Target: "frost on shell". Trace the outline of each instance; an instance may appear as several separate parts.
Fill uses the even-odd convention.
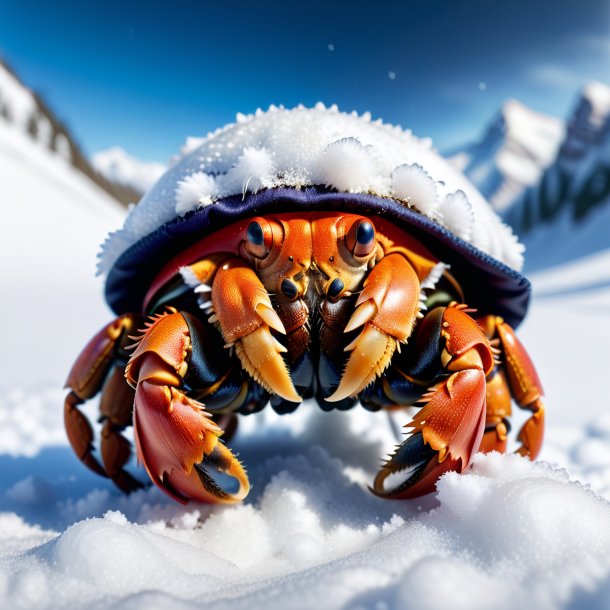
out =
[[[175,209],[177,214],[182,216],[191,210],[203,205],[209,205],[212,201],[212,197],[215,191],[215,182],[214,177],[202,172],[197,172],[189,176],[178,182],[176,189],[176,205]]]
[[[339,191],[350,192],[365,192],[371,188],[375,172],[374,161],[369,150],[365,147],[355,138],[344,138],[328,145],[320,160],[322,183]]]
[[[365,193],[396,199],[444,226],[488,254],[519,269],[522,262],[522,249],[485,200],[466,178],[433,150],[429,139],[417,139],[410,131],[372,119],[370,114],[341,113],[336,106],[317,105],[313,108],[298,107],[291,109],[273,106],[250,115],[238,115],[237,122],[218,129],[203,138],[190,138],[169,169],[143,198],[128,218],[122,230],[114,233],[104,245],[99,267],[101,273],[107,272],[126,249],[167,222],[203,205],[210,205],[227,197],[256,192],[264,188],[326,186],[340,192]]]
[[[218,177],[218,189],[222,196],[241,193],[244,194],[249,191],[253,192],[272,185],[274,173],[274,165],[272,156],[269,151],[264,148],[247,147],[242,153],[233,167],[223,176]]]
[[[459,190],[454,193],[448,194],[441,203],[440,211],[442,223],[456,235],[466,241],[469,241],[473,229],[474,221],[474,216],[472,207],[466,195],[463,191]]]
[[[396,168],[392,174],[392,195],[398,199],[406,201],[407,203],[426,215],[433,218],[437,215],[437,211],[439,204],[439,198],[435,181],[431,177],[419,164],[405,164]]]

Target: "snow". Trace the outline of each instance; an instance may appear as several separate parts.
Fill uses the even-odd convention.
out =
[[[543,172],[554,160],[565,131],[563,122],[553,117],[534,111],[515,99],[510,99],[502,105],[499,113],[481,140],[462,149],[449,153],[448,160],[451,164],[466,175],[489,201],[494,209],[503,214],[527,188],[537,184]]]
[[[534,304],[519,334],[538,366],[547,392],[548,430],[541,461],[534,463],[514,455],[478,455],[467,474],[448,474],[439,481],[436,494],[413,501],[383,501],[367,491],[380,459],[397,440],[393,432],[410,419],[406,413],[370,413],[358,408],[345,412],[325,413],[305,402],[294,415],[279,417],[270,410],[242,419],[234,445],[247,466],[254,489],[244,504],[233,506],[179,505],[153,487],[124,497],[107,481],[89,472],[70,451],[63,433],[61,385],[71,361],[85,342],[110,316],[101,304],[100,285],[93,278],[94,254],[102,234],[121,220],[120,207],[63,161],[0,121],[0,194],[6,202],[0,242],[5,249],[0,274],[3,288],[2,315],[5,325],[0,352],[0,369],[3,373],[0,397],[0,608],[143,608],[279,609],[420,609],[605,608],[610,594],[610,426],[606,355],[610,337],[610,251],[534,276]],[[95,423],[95,401],[83,409]]]
[[[30,90],[23,86],[19,81],[5,66],[0,63],[0,109],[3,109],[11,122],[21,130],[26,131],[30,119],[35,113],[37,109],[35,101]]]
[[[211,205],[225,197],[276,187],[326,186],[342,192],[371,193],[396,199],[417,209],[453,232],[467,234],[469,242],[518,270],[522,264],[522,248],[509,228],[501,222],[485,200],[466,178],[433,150],[429,140],[417,138],[399,127],[372,120],[369,114],[342,113],[334,106],[327,108],[318,103],[314,108],[297,107],[292,109],[273,107],[250,116],[238,115],[235,123],[211,133],[202,142],[191,138],[184,147],[188,153],[174,164],[131,211],[122,228],[111,235],[103,247],[99,272],[106,273],[126,249],[167,222],[205,205]],[[405,191],[404,166],[418,168],[433,180],[435,189],[429,189],[420,209],[421,179],[415,181],[413,194]],[[470,217],[465,221],[454,213],[456,194],[467,202]],[[464,231],[464,223],[471,220],[477,224],[478,231]]]
[[[167,168],[164,164],[154,161],[144,162],[130,155],[120,147],[113,147],[94,154],[91,158],[91,163],[96,170],[109,180],[132,188],[142,195],[150,189]]]
[[[3,386],[31,384],[34,379],[42,385],[62,381],[67,374],[72,359],[96,326],[101,326],[111,315],[102,300],[102,284],[94,276],[98,244],[112,227],[121,222],[124,214],[119,205],[99,188],[65,161],[61,156],[39,146],[18,128],[0,119],[0,189],[3,206],[3,221],[0,225],[0,240],[3,256],[0,262],[3,298],[0,307],[1,317],[4,322],[0,350]],[[31,359],[33,351],[36,355],[37,370],[32,370]]]
[[[590,83],[582,91],[569,122],[568,133],[554,162],[545,172],[539,185],[527,192],[512,208],[506,217],[514,227],[522,226],[525,217],[529,217],[532,230],[521,235],[527,249],[527,270],[536,270],[551,267],[610,248],[610,103],[610,87],[599,83]]]
[[[610,112],[610,88],[605,84],[595,81],[591,81],[584,87],[582,96],[591,106],[591,119],[598,127],[602,127]]]

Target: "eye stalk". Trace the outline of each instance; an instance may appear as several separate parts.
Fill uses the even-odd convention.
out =
[[[263,218],[258,217],[251,220],[246,229],[245,236],[244,246],[247,253],[255,258],[262,259],[268,255],[273,245],[273,235],[272,228],[268,221]]]
[[[376,247],[375,230],[373,225],[368,219],[360,219],[354,223],[347,234],[345,239],[347,247],[356,258],[362,258],[371,254]]]

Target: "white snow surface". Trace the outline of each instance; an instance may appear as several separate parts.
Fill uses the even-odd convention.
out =
[[[247,466],[254,489],[244,504],[227,507],[177,504],[154,487],[124,497],[109,482],[87,471],[70,450],[63,434],[61,386],[71,359],[110,314],[102,308],[99,284],[92,279],[94,254],[99,234],[119,218],[121,211],[103,192],[55,157],[0,121],[0,196],[14,205],[5,206],[0,274],[4,326],[0,363],[0,608],[246,609],[511,609],[517,607],[591,609],[607,608],[610,595],[610,423],[606,355],[610,337],[610,287],[599,280],[607,277],[608,253],[534,277],[534,304],[519,334],[537,364],[546,390],[549,429],[540,462],[532,463],[515,455],[479,455],[465,475],[448,474],[439,481],[436,494],[413,501],[383,501],[367,490],[381,459],[397,440],[393,430],[409,421],[408,413],[322,412],[312,403],[304,403],[294,415],[278,417],[269,410],[242,419],[233,445]],[[92,401],[82,409],[95,422],[97,405]],[[516,429],[525,416],[515,412]]]
[[[98,243],[125,215],[119,204],[66,161],[62,156],[40,146],[16,126],[0,119],[0,199],[3,203],[3,220],[0,224],[0,265],[1,289],[0,311],[3,323],[0,357],[1,362],[0,385],[7,386],[29,384],[34,379],[41,384],[62,381],[67,374],[73,354],[77,353],[96,325],[100,325],[111,315],[103,302],[101,282],[94,277]],[[32,353],[36,353],[36,370],[32,370]]]
[[[163,164],[155,161],[143,161],[131,155],[120,147],[116,146],[96,153],[91,157],[91,163],[96,170],[109,180],[132,188],[140,194],[147,192],[168,168]]]
[[[228,196],[283,186],[298,188],[314,185],[325,185],[341,192],[370,193],[396,199],[435,220],[485,252],[519,270],[523,264],[522,247],[508,226],[504,225],[475,187],[458,171],[433,150],[430,140],[417,138],[399,127],[372,120],[370,114],[342,113],[334,106],[327,108],[320,103],[313,108],[294,108],[272,107],[248,116],[238,114],[236,122],[208,135],[202,142],[192,138],[185,147],[188,153],[174,164],[131,211],[122,228],[111,235],[103,246],[99,272],[106,273],[122,253],[133,244],[165,223],[192,210]],[[433,181],[433,188],[422,187],[427,180]]]

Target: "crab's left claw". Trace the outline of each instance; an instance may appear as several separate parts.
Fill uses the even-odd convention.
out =
[[[212,303],[214,312],[210,320],[218,323],[227,345],[235,347],[235,352],[241,362],[244,369],[263,387],[289,401],[298,403],[302,400],[295,388],[281,353],[288,350],[271,334],[271,328],[281,334],[287,333],[278,315],[274,310],[268,294],[254,270],[239,259],[227,259],[217,271],[212,287]]]
[[[413,431],[410,437],[400,445],[376,477],[373,490],[378,495],[390,498],[411,498],[432,492],[439,477],[449,470],[462,471],[467,467],[480,446],[484,431],[486,411],[486,375],[494,366],[493,354],[486,338],[474,320],[462,311],[466,306],[454,305],[444,310],[442,317],[442,333],[445,343],[441,356],[442,363],[450,376],[431,388],[422,398],[425,405],[408,425]]]
[[[154,483],[171,496],[181,502],[192,500],[211,503],[231,503],[241,501],[249,492],[249,482],[243,466],[219,438],[223,433],[202,404],[188,397],[181,389],[188,367],[187,357],[191,352],[194,343],[201,343],[200,338],[191,338],[192,327],[181,313],[170,313],[158,317],[148,327],[131,357],[126,369],[126,378],[136,389],[133,419],[137,454]]]
[[[350,332],[362,326],[364,327],[356,339],[345,348],[350,354],[349,358],[338,387],[333,394],[325,399],[330,402],[336,402],[357,394],[381,375],[389,364],[398,342],[405,342],[410,335],[418,313],[420,290],[419,280],[413,268],[401,254],[394,253],[386,256],[373,268],[364,283],[363,289],[356,303],[356,309],[345,327],[345,332]]]

